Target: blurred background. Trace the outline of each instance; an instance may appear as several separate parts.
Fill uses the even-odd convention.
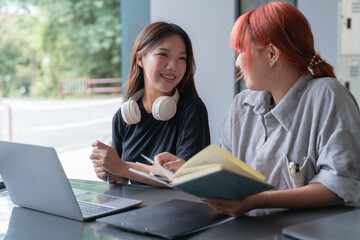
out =
[[[0,140],[20,142],[54,147],[57,151],[68,177],[96,180],[88,157],[91,153],[91,143],[98,139],[111,143],[111,123],[113,114],[121,105],[126,88],[127,75],[129,71],[132,48],[138,34],[147,24],[157,21],[164,21],[178,24],[188,33],[192,41],[196,63],[195,83],[200,96],[207,106],[209,117],[212,143],[219,144],[218,132],[235,95],[246,87],[242,81],[235,82],[234,53],[230,46],[229,35],[233,24],[240,15],[250,9],[266,4],[269,0],[81,0],[0,0]],[[325,60],[334,66],[338,80],[343,83],[360,101],[360,0],[294,0],[289,2],[302,11],[309,21],[315,38],[315,46]]]
[[[64,0],[60,1],[52,0],[1,0],[0,5],[0,108],[0,139],[54,147],[58,153],[68,177],[78,178],[95,179],[89,157],[91,150],[91,143],[98,139],[109,143],[111,139],[111,124],[112,116],[122,103],[121,80],[121,37],[120,0],[95,1],[91,0]]]

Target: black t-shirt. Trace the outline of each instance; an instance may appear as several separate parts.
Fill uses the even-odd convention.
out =
[[[207,110],[204,104],[200,98],[196,97],[183,96],[181,95],[178,102],[175,116],[171,119],[167,121],[160,121],[155,119],[152,114],[146,112],[141,99],[137,102],[141,112],[141,121],[137,124],[129,125],[123,121],[120,108],[115,114],[113,120],[112,146],[117,152],[122,160],[132,162],[140,162],[150,164],[139,155],[143,154],[153,159],[158,154],[164,152],[169,152],[185,160],[187,160],[204,148],[210,144],[210,135]]]

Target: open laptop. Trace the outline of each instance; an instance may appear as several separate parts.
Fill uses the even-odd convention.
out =
[[[297,239],[307,240],[322,239],[339,239],[343,240],[352,239],[360,239],[360,209],[357,210],[352,210],[345,213],[338,214],[327,217],[322,218],[286,227],[282,229],[282,233],[287,236]]]
[[[10,142],[0,141],[0,172],[11,199],[17,205],[81,221],[93,220],[93,219],[121,211],[142,203],[142,201],[95,193],[78,189],[72,189],[64,171],[54,148],[46,147]]]

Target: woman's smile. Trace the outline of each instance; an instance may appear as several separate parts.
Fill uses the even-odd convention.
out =
[[[176,76],[167,74],[160,74],[160,75],[164,81],[169,82],[174,82],[176,80]]]

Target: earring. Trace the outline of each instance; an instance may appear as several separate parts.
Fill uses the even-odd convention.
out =
[[[273,61],[270,62],[270,67],[273,68],[275,66],[275,62]]]

